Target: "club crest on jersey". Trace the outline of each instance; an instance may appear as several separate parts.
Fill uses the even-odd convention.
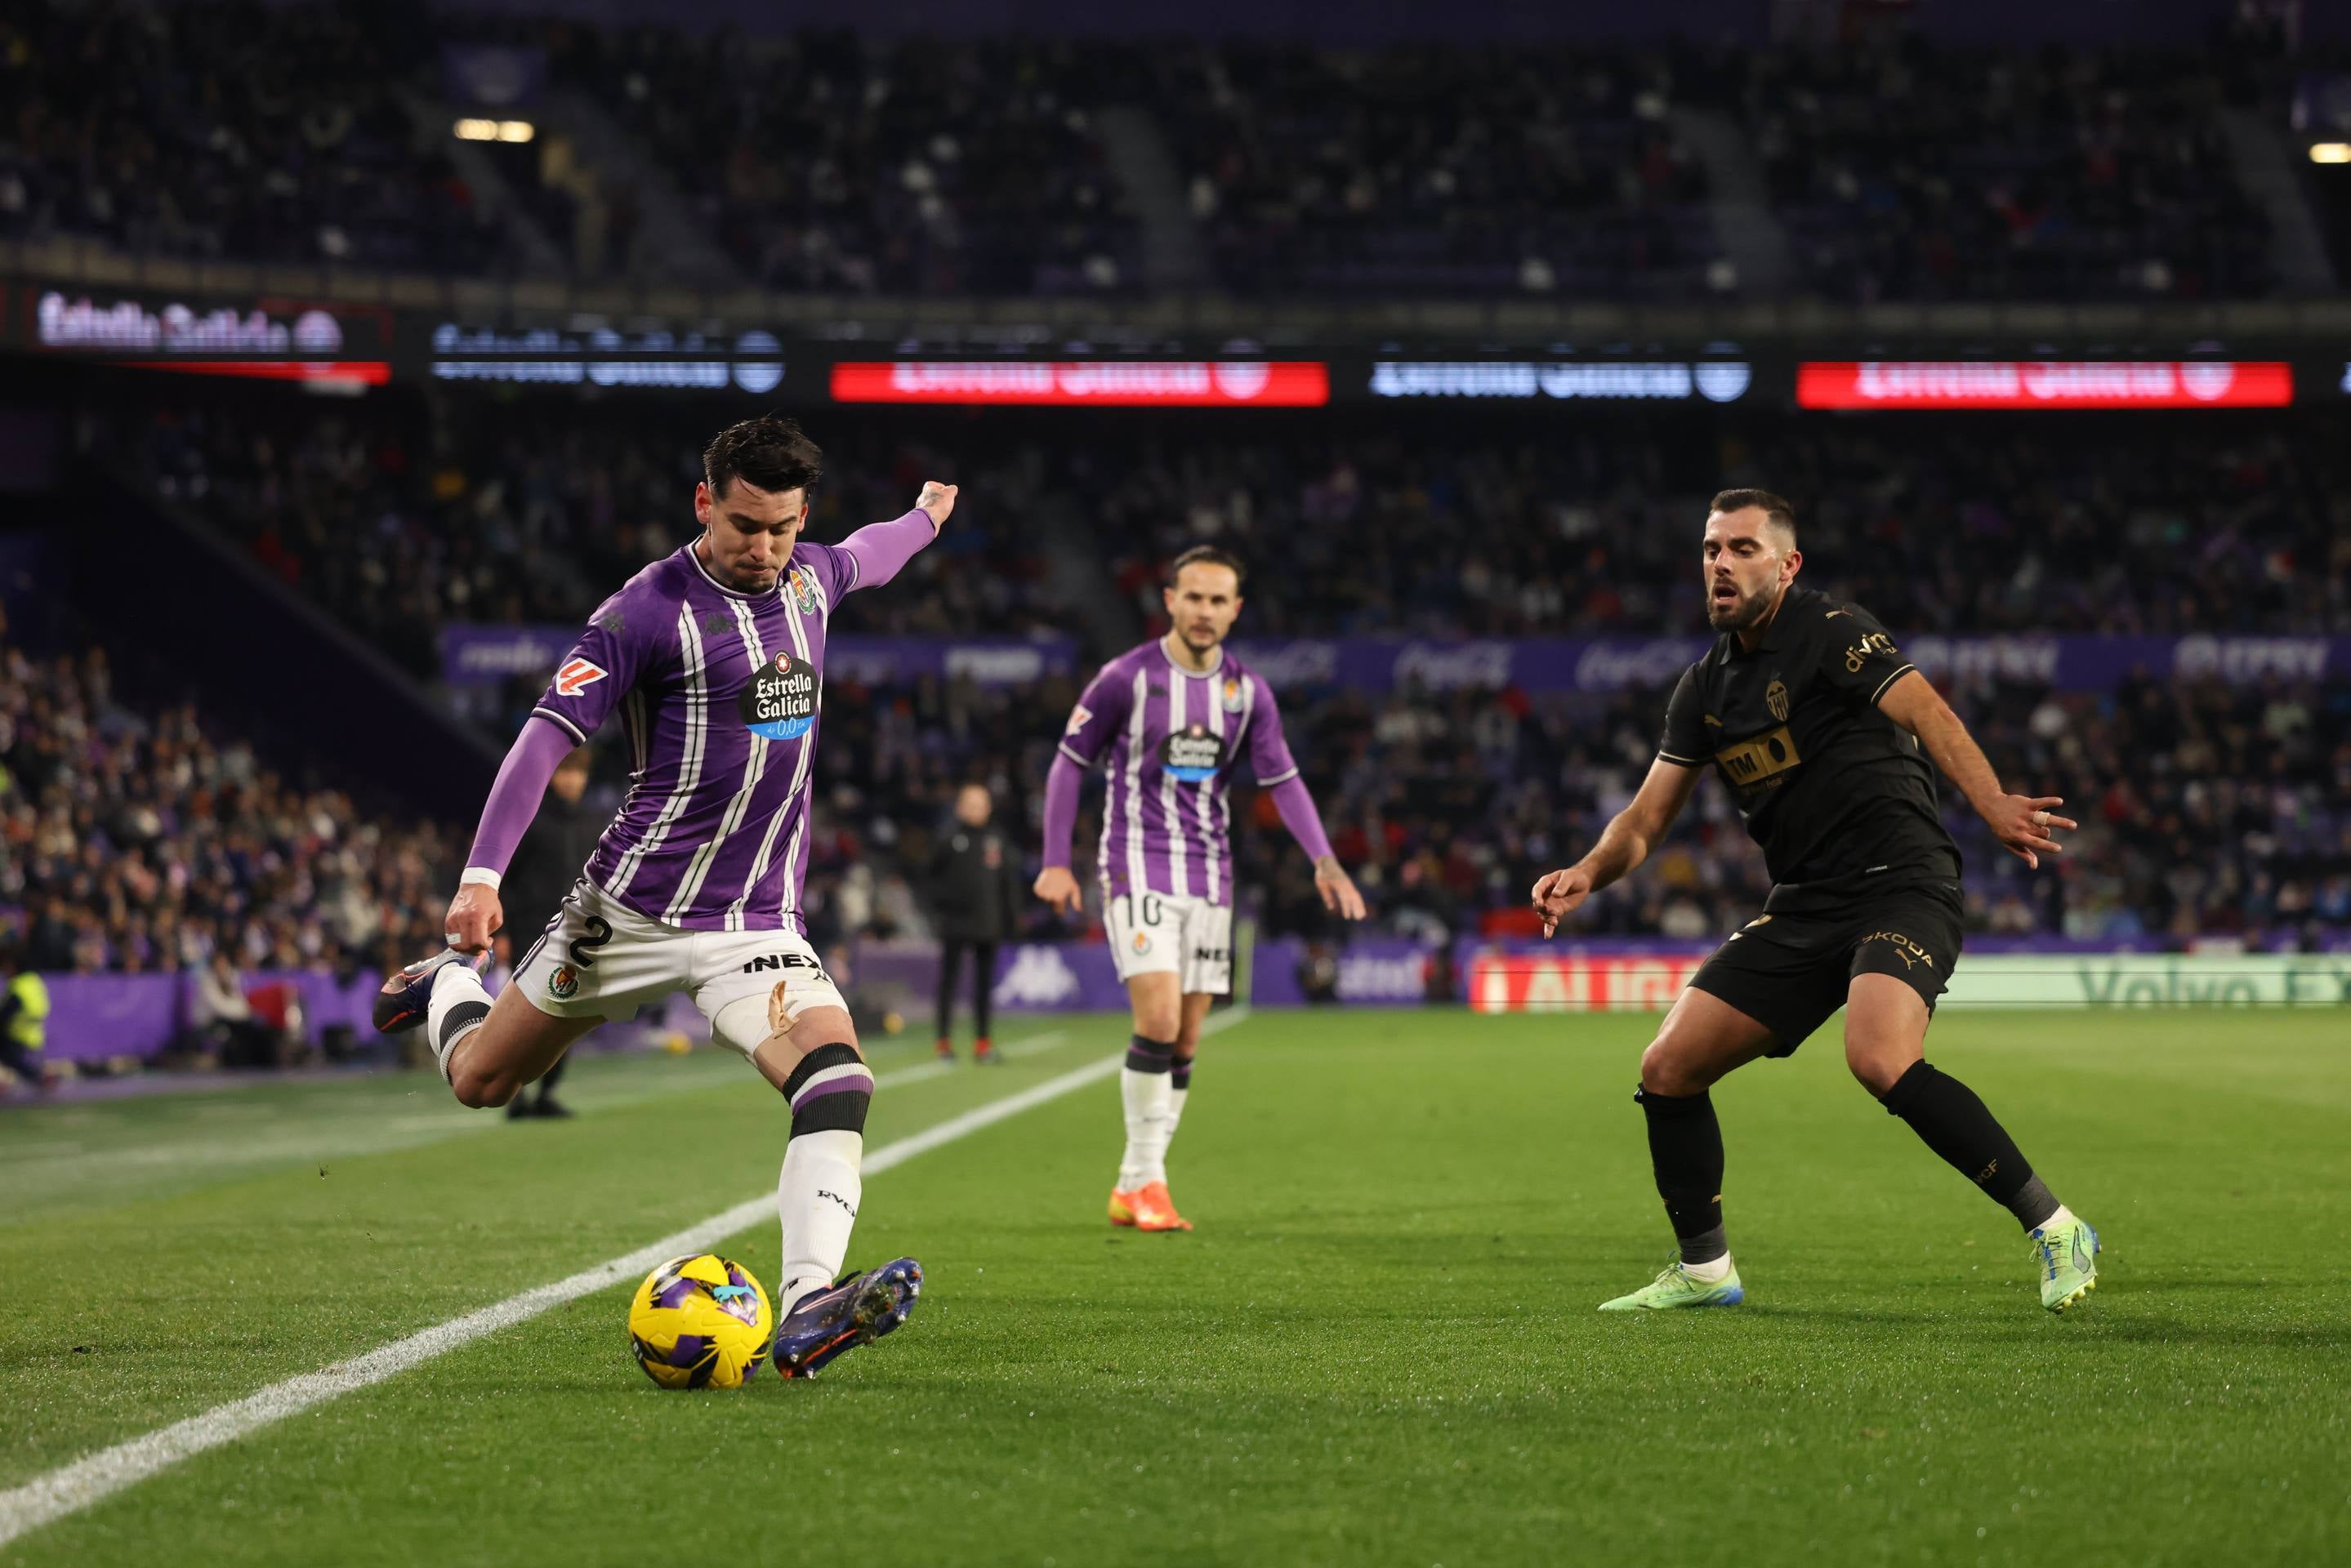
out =
[[[559,669],[554,679],[554,691],[560,696],[576,696],[589,685],[606,678],[608,671],[584,658],[574,657]]]
[[[1224,711],[1228,713],[1238,713],[1242,708],[1244,697],[1241,682],[1238,679],[1228,678],[1222,682],[1221,701]]]
[[[548,989],[550,995],[559,1000],[569,1000],[577,994],[580,987],[580,979],[578,970],[570,964],[563,964],[556,968],[549,976]]]
[[[1074,707],[1065,731],[1068,735],[1079,734],[1093,717],[1092,711],[1081,704]]]
[[[738,714],[754,734],[771,741],[791,740],[806,734],[812,726],[817,706],[817,682],[812,666],[786,651],[778,651],[758,667],[738,697]]]
[[[1195,721],[1183,731],[1171,733],[1161,746],[1161,764],[1165,775],[1181,783],[1198,783],[1213,778],[1223,760],[1224,747],[1223,738],[1209,733],[1204,724]]]
[[[1139,954],[1148,953],[1151,946],[1151,939],[1147,933],[1136,931],[1132,938],[1132,944],[1135,952]]]
[[[1784,722],[1789,717],[1790,700],[1787,689],[1782,681],[1775,678],[1771,682],[1765,694],[1766,707],[1774,720]]]
[[[813,614],[817,607],[817,595],[813,576],[805,566],[794,566],[787,576],[786,586],[795,606],[803,614]]]

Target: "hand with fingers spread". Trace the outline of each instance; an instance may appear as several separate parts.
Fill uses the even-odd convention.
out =
[[[1552,936],[1560,920],[1578,908],[1593,891],[1592,874],[1579,867],[1553,870],[1539,879],[1532,889],[1531,905],[1543,922],[1543,936],[1547,939]]]
[[[2056,815],[2053,809],[2064,805],[2063,797],[2032,797],[2002,794],[1982,815],[2001,845],[2038,870],[2040,855],[2061,856],[2064,847],[2054,837],[2055,830],[2072,830],[2079,825],[2074,820]]]
[[[1362,894],[1334,856],[1323,856],[1315,862],[1315,884],[1325,908],[1350,921],[1366,919],[1367,907]]]

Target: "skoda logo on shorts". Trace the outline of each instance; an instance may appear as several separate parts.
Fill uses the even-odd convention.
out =
[[[575,996],[580,990],[580,981],[578,970],[570,964],[563,964],[556,968],[549,976],[548,989],[550,995],[559,1000],[568,1000]]]
[[[1223,738],[1210,734],[1204,724],[1196,722],[1179,732],[1171,733],[1163,744],[1161,759],[1164,774],[1177,782],[1196,783],[1213,778],[1223,759]]]
[[[742,691],[738,700],[738,713],[753,733],[769,741],[786,741],[805,735],[812,726],[817,704],[817,682],[812,667],[787,652],[778,652],[757,669],[751,680]]]

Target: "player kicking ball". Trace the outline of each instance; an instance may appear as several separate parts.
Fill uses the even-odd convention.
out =
[[[1366,914],[1363,898],[1336,858],[1285,741],[1272,690],[1223,646],[1242,605],[1240,563],[1225,551],[1199,545],[1177,557],[1162,595],[1172,629],[1102,666],[1073,711],[1047,778],[1042,870],[1032,890],[1050,905],[1076,913],[1082,898],[1069,864],[1081,774],[1106,758],[1108,776],[1099,858],[1105,921],[1114,960],[1133,1003],[1133,1033],[1122,1081],[1127,1146],[1107,1208],[1112,1223],[1155,1232],[1191,1230],[1168,1194],[1165,1158],[1184,1112],[1202,1025],[1214,996],[1230,992],[1233,888],[1228,784],[1244,753],[1260,787],[1269,790],[1285,826],[1314,863],[1316,887],[1326,907],[1354,921]]]
[[[907,1258],[837,1282],[862,1195],[862,1133],[874,1085],[843,1000],[808,943],[801,909],[829,615],[845,594],[886,584],[935,536],[956,505],[956,486],[928,483],[905,515],[861,529],[838,547],[801,539],[822,454],[791,421],[760,417],[723,430],[709,445],[693,502],[701,536],[640,572],[596,611],[503,762],[446,920],[448,950],[391,976],[375,1008],[386,1033],[424,1026],[444,1075],[467,1106],[502,1106],[601,1022],[623,1020],[682,990],[789,1102],[791,1121],[777,1192],[782,1240],[773,1359],[785,1376],[803,1376],[904,1322],[920,1291],[921,1268]],[[630,792],[571,891],[493,1004],[475,971],[503,919],[498,884],[558,763],[617,711],[634,760]]]
[[[1923,1059],[1924,1036],[1961,947],[1960,855],[1938,815],[1932,763],[1952,780],[2003,846],[2037,870],[2040,857],[2062,852],[2053,834],[2077,825],[2052,812],[2063,800],[2008,794],[1956,715],[1865,611],[1793,585],[1802,561],[1790,504],[1766,492],[1741,488],[1716,495],[1704,528],[1703,562],[1716,647],[1684,673],[1668,703],[1663,746],[1636,795],[1580,863],[1543,876],[1531,894],[1546,936],[1593,893],[1634,871],[1669,828],[1709,761],[1733,795],[1774,882],[1763,911],[1700,966],[1642,1056],[1640,1089],[1656,1180],[1679,1243],[1678,1259],[1646,1287],[1603,1304],[1607,1312],[1737,1304],[1745,1293],[1728,1248],[1721,1205],[1724,1150],[1708,1089],[1727,1074],[1761,1056],[1789,1056],[1842,1005],[1847,1064],[1856,1079],[1935,1152],[2013,1213],[2029,1236],[2044,1307],[2061,1314],[2095,1288],[2097,1232],[2059,1202],[1977,1095]]]

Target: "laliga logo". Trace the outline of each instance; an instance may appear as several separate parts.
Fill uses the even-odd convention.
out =
[[[1260,396],[1270,381],[1270,369],[1267,364],[1254,361],[1217,361],[1213,364],[1213,378],[1217,389],[1226,396],[1237,400],[1249,400]]]
[[[2179,376],[2182,388],[2189,397],[2200,401],[2212,401],[2226,396],[2235,380],[2236,368],[2232,362],[2204,362],[2191,361],[2179,364]]]

